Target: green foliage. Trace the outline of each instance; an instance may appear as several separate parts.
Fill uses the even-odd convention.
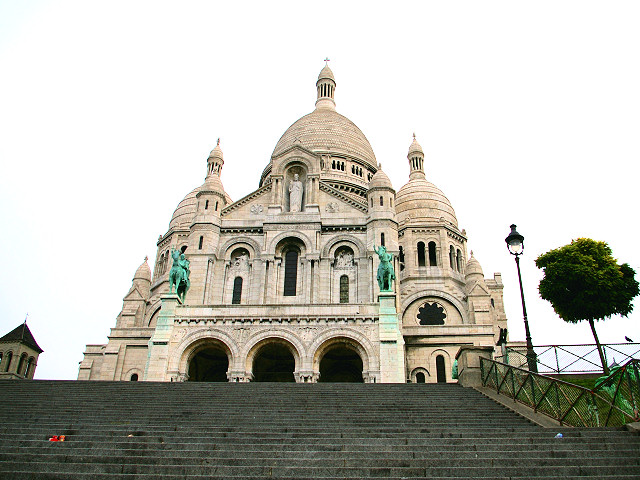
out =
[[[575,323],[585,319],[590,321],[607,318],[617,314],[627,316],[633,310],[632,299],[639,294],[639,285],[635,278],[635,271],[627,264],[618,265],[609,246],[604,242],[600,242],[585,238],[580,238],[564,246],[550,251],[538,257],[535,262],[538,267],[544,269],[544,276],[539,285],[540,296],[551,303],[556,313],[565,321]]]

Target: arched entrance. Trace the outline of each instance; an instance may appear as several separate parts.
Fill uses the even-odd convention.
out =
[[[442,355],[438,355],[436,358],[436,364],[437,382],[440,383],[446,383],[445,359]]]
[[[338,344],[327,349],[320,361],[319,370],[320,371],[319,382],[350,383],[363,383],[363,363],[359,354],[354,350],[346,346],[346,344]]]
[[[287,346],[281,343],[267,343],[259,349],[253,360],[252,373],[253,371],[253,381],[258,382],[295,382],[294,374],[295,366],[295,360],[292,352]]]
[[[197,351],[190,360],[188,370],[188,377],[189,381],[209,382],[228,382],[227,373],[229,366],[229,360],[227,354],[223,348],[215,344],[208,344]]]

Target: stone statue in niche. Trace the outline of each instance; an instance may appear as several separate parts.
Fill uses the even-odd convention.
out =
[[[341,269],[353,267],[353,255],[350,251],[341,250],[338,254],[335,261],[335,268]]]
[[[289,198],[290,212],[300,212],[302,207],[303,185],[299,179],[299,175],[296,173],[294,176],[293,180],[290,181],[289,186]]]
[[[233,258],[232,261],[232,268],[237,269],[246,269],[248,266],[248,255],[245,253],[241,253]]]

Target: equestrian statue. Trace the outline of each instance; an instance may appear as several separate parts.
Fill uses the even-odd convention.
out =
[[[190,272],[189,268],[190,262],[186,259],[185,255],[178,250],[172,248],[171,252],[171,256],[173,260],[173,264],[169,274],[170,293],[173,293],[174,286],[178,296],[183,303],[186,294],[190,286],[190,282],[189,278]]]
[[[379,286],[381,292],[392,292],[392,280],[396,279],[392,263],[393,259],[393,254],[388,254],[385,246],[380,246],[377,250],[374,244],[374,252],[378,254],[380,262],[377,272],[377,279]]]

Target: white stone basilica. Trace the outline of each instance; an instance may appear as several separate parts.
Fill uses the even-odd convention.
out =
[[[486,280],[477,259],[468,255],[465,231],[459,229],[454,210],[445,195],[425,178],[423,150],[414,137],[408,152],[409,180],[397,193],[378,163],[366,137],[353,122],[336,112],[334,97],[336,83],[332,71],[326,65],[318,76],[316,109],[293,123],[280,138],[260,179],[258,188],[234,203],[225,191],[220,176],[224,161],[219,143],[209,155],[205,182],[186,195],[174,212],[165,235],[160,237],[153,275],[146,261],[138,268],[106,345],[87,345],[78,380],[140,380],[159,381],[436,382],[451,381],[452,365],[461,346],[493,347],[506,323],[500,274]],[[190,263],[190,287],[183,302],[168,291],[173,249],[183,252]],[[379,260],[373,248],[382,245],[394,256],[395,279],[391,293],[380,293],[376,277]]]

